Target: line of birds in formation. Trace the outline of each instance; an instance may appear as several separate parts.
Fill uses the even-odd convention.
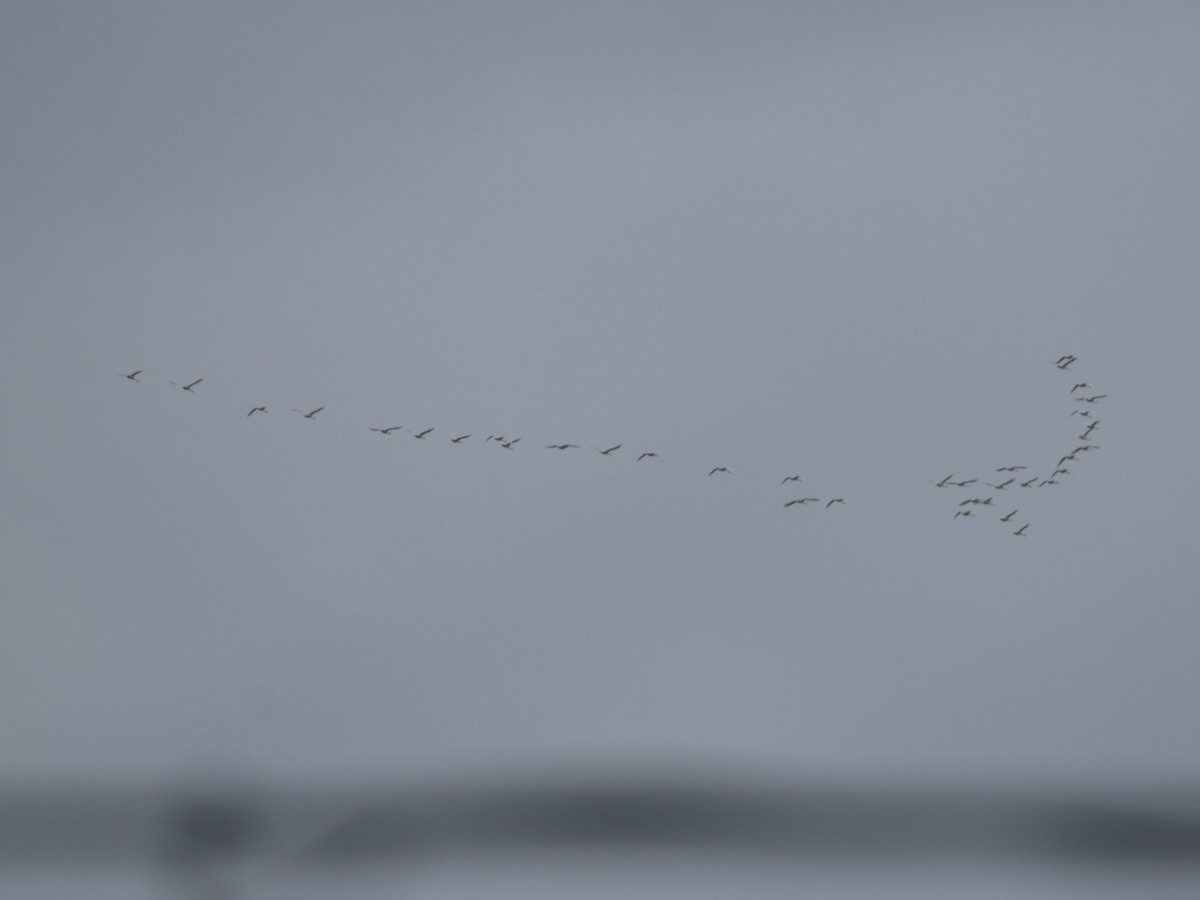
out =
[[[1072,475],[1072,469],[1065,467],[1064,463],[1079,461],[1079,454],[1100,449],[1099,445],[1090,443],[1091,435],[1101,424],[1092,411],[1092,406],[1107,397],[1108,394],[1076,395],[1077,391],[1095,390],[1089,382],[1078,382],[1073,385],[1068,392],[1076,402],[1085,403],[1086,407],[1075,409],[1069,417],[1078,415],[1088,420],[1086,428],[1075,439],[1084,442],[1059,458],[1051,474],[1044,478],[1039,474],[1026,479],[1027,465],[1002,466],[994,470],[998,474],[1010,474],[1008,478],[998,483],[983,482],[983,485],[997,491],[1005,491],[1015,484],[1021,488],[1037,488],[1062,485],[1056,477]],[[963,507],[974,506],[995,507],[995,495],[976,497],[961,501],[953,519],[975,517],[975,511]],[[954,481],[955,475],[951,473],[934,485],[939,488],[954,487],[966,487],[979,482],[977,477]],[[1067,371],[1079,358],[1067,353],[1052,363],[1060,370]],[[1011,524],[1019,509],[1015,509],[999,518],[999,522]],[[1027,530],[1031,523],[1027,522],[1011,533],[1017,536],[1027,536]]]
[[[397,431],[406,431],[417,439],[426,439],[436,428],[430,427],[417,432],[400,425],[383,427],[368,427],[369,431],[388,436]],[[804,506],[809,503],[824,504],[825,510],[847,501],[842,497],[827,499],[811,497],[805,497],[786,501],[783,507]],[[521,441],[520,437],[509,438],[504,435],[489,435],[483,443],[494,441],[504,448],[510,450]],[[204,381],[203,377],[187,383],[169,382],[189,393],[195,393],[195,388]],[[321,406],[310,410],[290,409],[311,421],[327,407]],[[579,449],[580,445],[572,443],[556,443],[544,445],[545,449],[562,450]],[[625,445],[619,444],[604,448],[591,446],[603,456],[611,456]],[[139,369],[128,373],[118,373],[130,381],[141,383],[140,375],[146,370]],[[720,474],[731,474],[731,469],[723,465],[712,467],[708,472],[709,477]],[[652,451],[643,451],[636,459],[637,463],[647,459],[661,459],[659,453]],[[245,417],[251,417],[258,413],[269,414],[265,404],[250,408]],[[450,443],[459,444],[472,437],[470,433],[449,437]],[[802,476],[793,474],[783,477],[781,485],[804,480]]]
[[[1076,437],[1082,443],[1060,457],[1048,478],[1038,475],[1025,479],[1026,465],[1001,466],[994,470],[998,474],[1009,474],[1008,478],[998,483],[983,482],[984,486],[999,492],[1008,490],[1012,485],[1027,488],[1061,485],[1057,477],[1073,474],[1065,463],[1080,460],[1078,455],[1100,449],[1098,445],[1090,443],[1091,434],[1100,426],[1100,420],[1093,415],[1092,406],[1105,398],[1108,394],[1075,394],[1094,389],[1089,382],[1078,382],[1071,387],[1069,393],[1075,401],[1086,404],[1085,408],[1077,409],[1070,413],[1089,420],[1085,430]],[[976,511],[965,507],[995,507],[995,495],[973,497],[960,502],[953,518],[974,518]],[[811,503],[828,509],[846,502],[843,497],[830,498],[802,497],[784,501],[783,508],[804,507]],[[405,430],[415,438],[423,440],[436,430],[433,426],[415,432],[399,425],[369,427],[369,431],[386,435]],[[978,477],[956,480],[953,472],[934,484],[937,488],[966,487],[979,482]],[[510,451],[522,438],[490,434],[483,443],[494,441]],[[1067,353],[1052,363],[1060,370],[1067,371],[1079,358]],[[313,420],[327,407],[321,406],[309,410],[291,409],[307,419]],[[620,443],[604,448],[588,445],[604,456],[611,456],[625,446]],[[200,378],[187,383],[170,382],[191,394],[204,379]],[[580,445],[573,443],[554,443],[545,445],[545,449],[564,450],[579,449]],[[718,465],[708,470],[708,476],[732,473],[728,466]],[[269,413],[265,404],[250,408],[245,417]],[[120,375],[131,381],[139,382],[144,370],[140,369]],[[656,451],[643,451],[635,460],[662,459]],[[452,444],[460,444],[473,436],[469,432],[448,438]],[[802,476],[794,474],[783,477],[781,485],[804,481]],[[1010,533],[1017,536],[1026,536],[1031,523],[1027,522]],[[1011,524],[1019,509],[1015,509],[998,519],[1002,523]]]

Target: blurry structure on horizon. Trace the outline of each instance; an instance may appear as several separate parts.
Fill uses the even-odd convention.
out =
[[[307,872],[351,886],[366,871],[394,870],[398,877],[472,859],[509,855],[524,861],[576,861],[581,858],[697,854],[705,860],[750,860],[795,867],[795,885],[804,885],[807,867],[843,866],[848,885],[861,864],[939,866],[947,863],[986,870],[1093,871],[1097,867],[1135,873],[1169,871],[1200,886],[1200,789],[1120,791],[1098,795],[1066,790],[937,789],[911,785],[880,788],[754,784],[732,780],[616,778],[602,774],[570,780],[479,782],[420,788],[270,790],[218,785],[172,787],[161,790],[18,788],[0,791],[0,870],[27,873],[139,868],[152,872],[180,896],[222,898],[273,896],[263,885]]]

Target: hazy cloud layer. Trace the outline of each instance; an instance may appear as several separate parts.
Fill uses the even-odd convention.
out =
[[[817,770],[1196,773],[1197,489],[1191,392],[1197,385],[1199,11],[1193,4],[753,4],[153,4],[24,4],[0,13],[0,102],[6,127],[0,401],[6,414],[0,551],[2,768],[6,777],[166,778],[195,765],[222,764],[284,779],[306,773],[343,777],[493,760],[682,756]],[[1094,384],[1097,445],[1058,486],[1006,490],[968,521],[952,517],[972,489],[936,489],[946,475],[990,481],[1008,464],[1045,477],[1086,426],[1070,387]],[[809,495],[846,504],[782,504]],[[507,451],[488,435],[523,438]]]

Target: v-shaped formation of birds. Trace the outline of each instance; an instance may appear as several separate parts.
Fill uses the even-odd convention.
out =
[[[1083,455],[1101,449],[1098,444],[1092,443],[1093,435],[1101,423],[1095,412],[1097,404],[1109,395],[1095,392],[1093,385],[1085,381],[1077,381],[1072,366],[1079,358],[1067,353],[1052,364],[1061,371],[1072,373],[1072,384],[1066,392],[1073,402],[1068,418],[1079,423],[1080,432],[1071,439],[1073,447],[1062,452],[1052,464],[1047,459],[1038,474],[1032,474],[1029,465],[1006,465],[997,467],[982,483],[980,476],[958,479],[954,472],[935,483],[937,488],[971,488],[972,492],[986,494],[963,499],[957,503],[954,519],[980,518],[993,513],[996,520],[1007,525],[1016,524],[1020,510],[1018,496],[1022,490],[1061,486],[1074,471],[1066,464],[1082,462]],[[1003,516],[998,512],[1007,506],[996,499],[1002,494],[1018,506]],[[1026,522],[1010,532],[1020,537],[1027,536],[1031,522]]]
[[[980,483],[979,476],[957,479],[953,472],[934,484],[939,488],[972,488],[977,495],[983,487],[990,489],[985,496],[973,496],[958,502],[953,519],[978,519],[990,513],[1002,524],[1015,525],[1019,507],[1002,516],[997,513],[1005,505],[997,502],[997,495],[1029,489],[1060,486],[1073,471],[1065,464],[1080,462],[1082,455],[1101,448],[1090,440],[1101,424],[1094,411],[1096,405],[1108,394],[1096,394],[1090,382],[1075,382],[1068,391],[1072,400],[1083,405],[1072,410],[1070,417],[1079,416],[1081,432],[1075,438],[1077,445],[1061,455],[1053,466],[1046,465],[1049,475],[1036,474],[1029,477],[1029,465],[1006,465],[997,467],[987,481]],[[810,505],[827,510],[846,503],[843,497],[817,497],[805,496],[785,500],[782,507],[802,509]],[[387,436],[399,431],[407,433],[416,439],[425,440],[435,431],[435,426],[413,431],[401,425],[371,426],[366,430]],[[510,451],[522,438],[489,434],[482,443],[494,443]],[[1079,358],[1067,353],[1053,363],[1059,371],[1069,372]],[[561,451],[581,449],[579,444],[562,442],[543,445],[544,449]],[[608,447],[589,446],[601,455],[611,457],[625,446],[619,443]],[[293,408],[289,410],[314,421],[325,405],[308,410]],[[169,382],[191,394],[205,379],[198,378],[187,383]],[[648,460],[663,461],[658,452],[646,450],[637,455],[635,462]],[[708,469],[708,477],[730,475],[732,470],[723,464]],[[782,477],[781,487],[802,482],[805,478],[797,473]],[[245,417],[268,414],[267,405],[258,405],[249,409]],[[143,369],[119,374],[128,380],[140,383]],[[1026,522],[1010,532],[1016,536],[1027,537],[1031,522]],[[471,438],[471,433],[449,436],[449,442],[457,445]]]

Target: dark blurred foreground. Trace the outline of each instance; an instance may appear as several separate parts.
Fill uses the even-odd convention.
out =
[[[725,857],[827,866],[900,862],[1052,867],[1100,866],[1147,872],[1163,868],[1195,876],[1200,897],[1200,790],[1189,788],[1094,793],[1038,790],[806,787],[608,777],[590,780],[414,788],[272,790],[216,785],[149,790],[22,788],[0,791],[0,870],[60,871],[65,867],[146,867],[177,881],[188,896],[252,897],[250,870],[333,872],[338,878],[385,865],[401,872],[496,855],[527,858],[531,852],[571,860],[580,852],[610,854],[700,852],[707,859]]]

